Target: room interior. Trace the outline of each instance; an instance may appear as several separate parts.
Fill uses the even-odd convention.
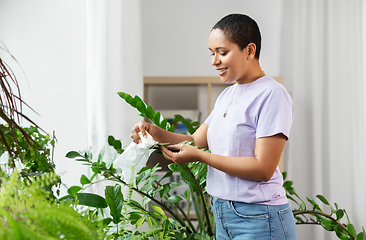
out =
[[[364,203],[366,196],[366,127],[366,83],[366,5],[362,0],[348,1],[309,0],[305,1],[271,0],[195,1],[138,0],[134,1],[92,1],[0,0],[0,44],[9,50],[16,60],[1,51],[0,55],[8,60],[19,80],[23,98],[37,113],[25,109],[25,113],[48,132],[55,131],[58,142],[55,151],[55,163],[65,185],[69,186],[79,181],[80,174],[91,174],[79,163],[64,158],[67,151],[91,148],[98,152],[107,142],[107,136],[112,135],[126,146],[131,142],[130,135],[131,129],[141,118],[136,110],[127,105],[116,93],[123,92],[143,97],[158,110],[199,110],[201,123],[207,117],[216,97],[225,86],[211,83],[209,79],[219,79],[211,63],[208,47],[208,35],[214,23],[228,13],[238,12],[247,14],[256,20],[262,32],[262,50],[260,62],[266,74],[280,79],[293,98],[296,112],[291,134],[283,156],[283,168],[301,196],[314,196],[320,193],[346,210],[359,232],[366,223],[366,207]],[[298,226],[298,239],[334,239],[334,235],[318,227]],[[186,82],[177,85],[174,79]],[[172,82],[159,82],[166,79]]]

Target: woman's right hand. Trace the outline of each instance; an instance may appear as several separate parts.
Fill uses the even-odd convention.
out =
[[[141,140],[139,134],[140,133],[141,133],[143,137],[147,137],[146,131],[147,132],[152,136],[154,136],[156,126],[152,124],[150,124],[144,121],[141,121],[137,124],[136,124],[132,130],[131,137],[134,143],[135,142],[137,144],[141,142]]]

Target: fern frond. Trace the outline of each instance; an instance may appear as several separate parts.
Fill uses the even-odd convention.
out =
[[[15,171],[11,177],[5,180],[2,185],[0,193],[0,239],[8,240],[29,239],[45,239],[49,240],[58,239],[93,239],[100,235],[95,219],[90,220],[72,207],[64,203],[57,203],[48,197],[52,194],[43,187],[48,186],[50,182],[57,181],[58,176],[54,173],[44,175],[34,178],[33,181],[27,184],[19,180],[19,174]]]

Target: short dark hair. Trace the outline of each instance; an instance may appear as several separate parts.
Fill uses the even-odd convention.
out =
[[[261,36],[259,28],[257,24],[253,19],[246,15],[242,14],[229,14],[221,19],[215,24],[211,30],[218,29],[222,31],[230,41],[237,44],[242,51],[249,43],[253,43],[256,45],[256,49],[255,58],[259,59],[261,47]]]

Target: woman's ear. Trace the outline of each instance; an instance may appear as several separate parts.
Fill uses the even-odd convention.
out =
[[[246,48],[247,48],[248,60],[252,59],[253,58],[254,58],[256,51],[256,45],[253,43],[249,43]]]

